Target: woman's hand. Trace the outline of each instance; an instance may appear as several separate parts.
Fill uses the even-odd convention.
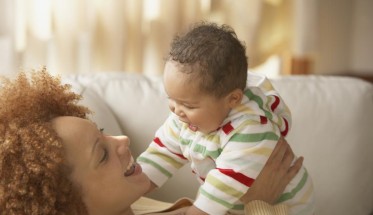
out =
[[[288,183],[289,183],[298,172],[302,166],[303,161],[303,157],[298,158],[292,167],[291,164],[294,158],[294,154],[292,150],[285,139],[281,137],[264,167],[258,176],[256,180],[245,195],[241,199],[243,203],[247,203],[253,200],[261,200],[266,202],[270,204],[274,204],[279,197],[283,192]]]

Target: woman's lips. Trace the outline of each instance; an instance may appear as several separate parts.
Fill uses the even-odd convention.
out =
[[[141,166],[135,162],[135,161],[132,156],[131,159],[124,174],[125,178],[126,177],[133,175],[136,175],[142,172]]]
[[[135,164],[136,164],[133,157],[131,155],[130,161],[128,165],[124,174],[124,176],[129,176],[133,174],[135,169]]]
[[[136,163],[133,163],[126,171],[124,174],[125,178],[126,177],[139,174],[142,172],[142,169],[140,165]]]
[[[125,177],[126,175],[126,177],[131,175],[135,172],[136,164],[137,163],[133,163],[129,169],[128,168],[124,174]]]

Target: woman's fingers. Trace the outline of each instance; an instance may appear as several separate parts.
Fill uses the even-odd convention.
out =
[[[298,173],[302,166],[304,158],[303,157],[299,157],[301,158],[298,158],[294,164],[290,167],[288,171],[287,176],[289,180],[289,182],[291,181],[294,176]]]
[[[294,177],[298,172],[302,166],[303,158],[299,158],[292,164],[295,156],[291,148],[284,138],[281,137],[275,147],[272,153],[268,159],[262,170],[256,179],[254,183],[245,195],[241,198],[242,202],[246,203],[252,200],[261,200],[267,202],[271,204],[275,202],[284,190],[288,184]]]
[[[290,146],[286,143],[286,150],[283,157],[282,162],[282,167],[284,170],[285,168],[287,172],[290,166],[291,166],[292,162],[293,161],[295,156]]]
[[[286,150],[283,156],[281,163],[281,168],[284,172],[284,173],[286,180],[284,180],[284,183],[288,184],[295,176],[298,173],[302,166],[304,158],[302,157],[299,158],[293,163],[295,156],[292,149],[288,144],[284,138],[283,141],[285,142],[286,148],[285,146],[283,147],[287,149]]]
[[[277,170],[276,172],[277,176],[281,177],[282,175],[282,179],[280,180],[280,184],[282,184],[287,185],[295,176],[298,173],[302,166],[303,162],[303,157],[298,158],[294,163],[293,161],[295,157],[295,156],[292,149],[285,139],[282,136],[279,140],[266,165],[272,166],[272,168],[276,168]]]
[[[272,162],[276,164],[281,162],[282,161],[284,156],[286,152],[288,147],[287,144],[286,140],[282,137],[281,136],[277,143],[272,153],[267,162],[268,164],[272,163]]]

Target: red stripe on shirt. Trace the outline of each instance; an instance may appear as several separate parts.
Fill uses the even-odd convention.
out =
[[[260,123],[263,124],[267,124],[268,120],[267,117],[263,116],[260,116]]]
[[[155,137],[153,140],[155,143],[162,147],[166,147],[165,146],[158,137]]]
[[[220,172],[228,176],[245,185],[248,187],[252,187],[250,186],[254,183],[255,179],[248,177],[241,173],[235,171],[231,169],[223,169],[217,168]]]
[[[286,136],[288,132],[289,128],[288,122],[284,117],[283,119],[285,123],[285,130],[281,131],[281,135],[284,136]]]
[[[230,133],[230,132],[234,130],[233,125],[232,127],[231,122],[229,122],[225,124],[222,128],[222,129],[226,135]]]
[[[279,105],[280,101],[279,97],[274,95],[273,98],[274,96],[275,100],[273,104],[271,106],[271,110],[274,111],[277,107]]]
[[[166,147],[158,137],[155,137],[153,140],[156,144],[162,147],[167,148],[167,150],[181,158],[186,160],[186,158],[181,154],[173,152]]]

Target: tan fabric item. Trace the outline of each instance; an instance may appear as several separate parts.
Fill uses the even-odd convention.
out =
[[[135,215],[145,215],[145,214],[149,215],[151,214],[155,215],[157,214],[168,215],[181,213],[186,211],[187,208],[193,204],[191,199],[184,198],[180,199],[173,203],[164,202],[152,199],[146,197],[142,197],[132,205],[132,209],[133,209]]]
[[[288,213],[288,208],[286,205],[282,204],[280,204],[273,206],[265,202],[257,200],[253,201],[252,201],[245,205],[245,214],[250,215],[287,215]]]
[[[131,206],[133,210],[135,215],[175,215],[182,214],[187,210],[189,206],[192,206],[193,202],[191,199],[183,198],[178,200],[174,203],[163,202],[145,197],[142,197]],[[288,208],[285,204],[281,204],[273,206],[263,201],[255,200],[245,205],[245,214],[250,215],[288,215]]]

